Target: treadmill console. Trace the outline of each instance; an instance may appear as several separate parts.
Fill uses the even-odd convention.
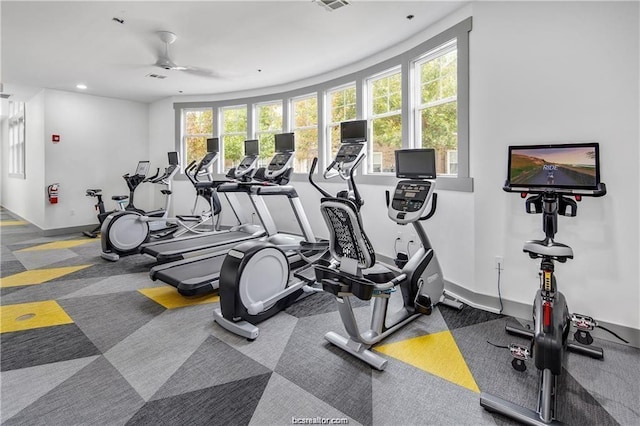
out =
[[[427,180],[401,180],[397,185],[393,195],[393,198],[389,206],[388,214],[391,219],[400,224],[404,224],[413,222],[417,220],[422,216],[435,187],[435,183]]]
[[[283,152],[276,152],[276,153],[270,162],[265,171],[265,179],[272,180],[276,178],[287,171],[292,165],[294,156],[294,152],[288,151]]]
[[[243,159],[238,166],[234,169],[234,175],[235,179],[240,179],[247,175],[251,175],[257,166],[258,159],[258,155],[246,155]]]

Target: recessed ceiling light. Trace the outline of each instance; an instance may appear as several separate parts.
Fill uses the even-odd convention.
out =
[[[81,83],[76,85],[76,88],[83,90],[87,89],[87,85]]]

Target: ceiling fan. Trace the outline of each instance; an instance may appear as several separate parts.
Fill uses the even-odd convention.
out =
[[[160,52],[157,60],[154,65],[162,68],[168,70],[183,71],[205,77],[217,77],[213,71],[208,69],[191,66],[185,66],[176,64],[169,56],[169,45],[174,43],[177,39],[177,35],[172,32],[168,31],[159,31],[158,34],[161,41],[165,44],[164,53]]]

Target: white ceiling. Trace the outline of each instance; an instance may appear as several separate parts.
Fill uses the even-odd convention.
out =
[[[1,80],[4,84],[4,93],[19,92],[21,87],[48,88],[75,91],[78,83],[87,84],[86,93],[145,102],[151,102],[169,96],[227,93],[281,85],[319,76],[362,60],[406,40],[462,6],[467,1],[375,1],[353,0],[349,5],[330,12],[311,0],[264,1],[198,1],[192,2],[144,1],[136,2],[114,1],[81,1],[61,2],[1,1]],[[153,65],[163,47],[157,33],[162,30],[173,31],[179,37],[169,48],[170,57],[178,64],[210,69],[215,77],[205,77],[181,71],[165,70]],[[150,73],[166,75],[162,80],[145,77]],[[113,21],[114,17],[124,20],[123,24]]]

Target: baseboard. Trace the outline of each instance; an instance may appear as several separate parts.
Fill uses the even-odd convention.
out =
[[[500,313],[514,317],[526,321],[531,321],[532,315],[532,305],[502,298],[502,311],[500,311],[500,301],[498,297],[474,292],[466,288],[445,279],[445,292],[451,296],[472,307],[494,313]],[[600,321],[595,318],[600,325],[610,330],[629,341],[629,345],[640,349],[640,329]],[[603,330],[597,328],[591,333],[595,338],[618,343],[623,343],[611,334]],[[393,259],[383,255],[376,254],[379,261],[390,265],[394,264]]]
[[[59,228],[46,230],[42,230],[44,236],[54,236],[66,234],[71,234],[75,233],[82,234],[83,231],[89,231],[94,229],[96,225],[86,225],[82,226],[76,226],[63,228]]]
[[[26,221],[40,232],[41,232],[43,236],[53,236],[76,233],[80,234],[84,231],[89,231],[94,229],[97,224],[92,224],[76,226],[62,228],[48,229],[43,229],[29,221],[29,220],[22,217],[18,214],[9,209],[4,206],[0,206],[8,212],[18,220]]]

